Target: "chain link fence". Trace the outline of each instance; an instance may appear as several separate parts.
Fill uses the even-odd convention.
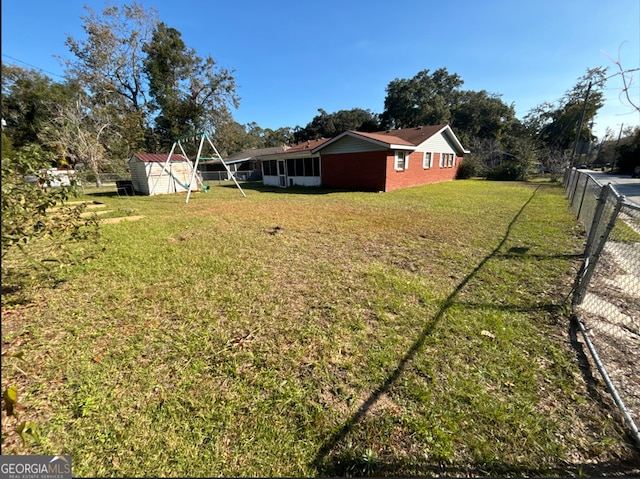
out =
[[[574,212],[584,226],[588,236],[583,263],[575,283],[573,301],[573,309],[579,328],[597,366],[625,420],[636,443],[640,447],[640,436],[636,424],[640,423],[640,312],[640,206],[630,202],[617,192],[614,185],[602,185],[587,173],[572,169],[566,172],[564,180],[565,191]]]

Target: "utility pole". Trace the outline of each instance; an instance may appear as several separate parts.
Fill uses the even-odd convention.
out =
[[[578,145],[582,126],[584,119],[587,103],[592,85],[592,81],[590,81],[588,86],[583,105],[576,135],[576,138],[573,149],[570,163],[571,167],[575,166],[574,161],[575,154],[577,150]]]
[[[621,125],[618,138],[614,150],[614,156],[611,169],[611,172],[613,172],[615,168],[617,159],[617,153],[620,140],[623,129],[624,124],[621,124]]]

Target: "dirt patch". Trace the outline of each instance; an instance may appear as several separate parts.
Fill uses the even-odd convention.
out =
[[[99,222],[102,224],[114,224],[119,223],[125,221],[136,221],[140,219],[144,218],[144,216],[140,215],[136,216],[131,216],[114,218],[110,218],[104,219]]]

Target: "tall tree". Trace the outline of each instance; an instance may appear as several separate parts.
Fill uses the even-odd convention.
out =
[[[76,58],[66,62],[68,76],[78,81],[93,98],[93,103],[114,105],[117,109],[121,133],[126,139],[126,144],[133,150],[144,149],[148,140],[148,103],[146,81],[143,70],[143,55],[142,46],[150,40],[154,28],[158,22],[157,13],[154,9],[146,10],[142,4],[134,2],[120,6],[107,6],[100,15],[89,7],[85,7],[87,15],[81,17],[86,35],[86,40],[77,40],[71,36],[67,37],[66,44]]]
[[[603,88],[605,80],[606,68],[599,67],[593,69],[589,69],[585,75],[578,80],[577,84],[555,103],[544,103],[532,109],[524,119],[525,123],[535,137],[541,140],[548,148],[562,150],[571,148],[575,141],[577,135],[579,141],[586,142],[592,141],[593,137],[590,130],[590,126],[598,111],[604,104]],[[584,119],[580,132],[576,131],[584,108]]]
[[[218,67],[211,56],[204,58],[199,57],[194,50],[186,46],[179,31],[160,22],[154,30],[151,40],[142,48],[146,55],[144,62],[144,70],[149,80],[149,91],[156,112],[155,127],[162,141],[170,144],[175,138],[201,131],[214,129],[221,119],[227,118],[229,107],[238,107],[239,99],[235,93],[236,86],[232,71]]]
[[[58,83],[35,70],[27,69],[17,66],[2,64],[2,117],[6,122],[6,127],[3,131],[17,149],[31,143],[38,143],[38,131],[51,119],[51,112],[46,105],[53,103],[66,103],[77,91],[74,85],[67,83]]]
[[[263,131],[262,140],[262,147],[274,147],[287,145],[291,144],[294,140],[293,129],[289,127],[280,127],[275,130],[268,128]]]
[[[405,128],[423,125],[448,123],[451,119],[451,110],[457,103],[459,95],[459,87],[465,82],[456,74],[449,74],[446,68],[440,68],[432,73],[427,69],[420,72],[410,79],[396,79],[390,82],[386,90],[386,95],[382,117],[382,127],[387,128]]]
[[[620,173],[629,174],[637,174],[636,168],[640,167],[640,127],[636,127],[626,139],[616,148],[619,156],[617,163]]]
[[[503,102],[500,95],[488,93],[483,91],[466,91],[460,92],[457,103],[451,112],[451,123],[463,142],[468,141],[472,138],[489,139],[495,139],[500,140],[502,136],[508,133],[512,125],[516,121],[514,107]]]
[[[299,129],[294,132],[294,141],[299,142],[321,138],[331,138],[348,130],[365,131],[375,131],[379,129],[379,123],[377,115],[368,110],[358,108],[354,108],[350,110],[340,110],[330,114],[322,109],[318,109],[319,115],[316,115],[311,122],[307,124],[305,128]]]

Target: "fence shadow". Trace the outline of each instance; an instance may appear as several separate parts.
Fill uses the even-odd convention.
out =
[[[536,195],[541,186],[537,186],[533,191],[531,195],[516,214],[509,224],[499,244],[483,259],[477,265],[457,286],[453,292],[447,297],[436,313],[428,322],[412,345],[393,370],[379,387],[374,390],[355,413],[326,440],[319,449],[310,466],[321,475],[334,475],[345,468],[344,458],[330,456],[331,451],[339,444],[360,421],[381,397],[388,392],[424,344],[426,340],[433,332],[436,326],[448,310],[455,304],[454,300],[465,287],[492,258],[496,257],[509,238],[514,226],[526,208]]]

